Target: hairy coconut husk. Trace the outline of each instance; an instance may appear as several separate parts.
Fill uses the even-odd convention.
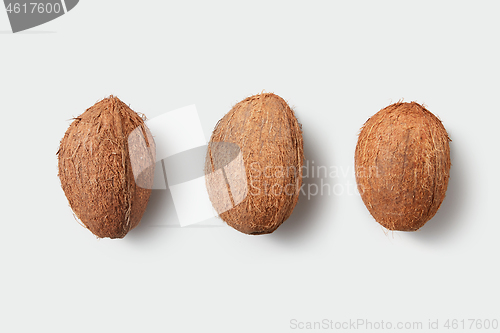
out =
[[[62,188],[74,213],[87,229],[98,237],[122,238],[132,229],[137,226],[146,208],[151,191],[154,174],[155,146],[152,136],[141,117],[116,97],[110,96],[91,107],[73,121],[62,139],[57,153],[58,157],[59,176]],[[134,177],[132,164],[142,172]]]
[[[302,130],[292,110],[282,98],[272,93],[262,93],[248,98],[236,104],[217,124],[211,137],[205,165],[206,183],[211,202],[223,220],[232,227],[241,232],[252,235],[271,233],[279,227],[291,214],[298,200],[302,183],[303,147]]]
[[[450,158],[449,137],[441,121],[423,106],[415,102],[408,103],[398,102],[383,109],[366,121],[361,130],[355,152],[356,181],[363,201],[375,220],[389,230],[416,231],[436,214],[445,196],[448,183],[451,163]]]

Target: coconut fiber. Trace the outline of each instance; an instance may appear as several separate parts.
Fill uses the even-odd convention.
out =
[[[217,124],[211,137],[205,165],[206,183],[210,200],[222,219],[230,226],[241,232],[254,235],[272,233],[290,216],[298,200],[302,183],[303,149],[302,129],[292,110],[282,98],[272,93],[262,93],[245,99],[234,106]],[[216,173],[221,175],[222,181],[217,181]],[[241,158],[241,167],[238,167],[238,158]],[[239,150],[238,154],[229,150]]]
[[[76,217],[97,237],[122,238],[132,229],[137,226],[145,210],[150,194],[154,175],[155,145],[152,137],[142,118],[116,97],[110,96],[91,107],[73,121],[62,139],[57,153],[58,159],[59,176],[62,188]],[[134,175],[132,165],[138,166],[142,173]],[[130,140],[129,134],[134,133],[136,140]],[[138,141],[137,136],[143,138]]]
[[[441,121],[423,106],[415,102],[408,103],[398,102],[383,109],[366,121],[361,130],[355,152],[355,164],[357,185],[364,203],[376,221],[389,230],[416,231],[436,214],[445,196],[449,178],[450,158],[449,138]]]

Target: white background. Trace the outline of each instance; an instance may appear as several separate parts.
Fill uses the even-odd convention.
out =
[[[499,2],[375,1],[358,2],[310,1],[197,1],[110,1],[82,0],[72,11],[56,20],[23,33],[11,34],[7,14],[0,8],[0,88],[1,132],[0,332],[283,332],[294,331],[290,321],[344,321],[366,319],[375,322],[423,321],[424,332],[430,320],[466,319],[499,319],[499,221],[497,212],[499,95],[500,89]],[[111,93],[150,118],[186,105],[196,104],[207,140],[216,122],[239,100],[263,90],[276,93],[288,100],[303,126],[306,158],[316,164],[343,169],[347,174],[322,180],[342,191],[301,199],[291,217],[272,235],[248,236],[227,227],[166,227],[177,218],[167,191],[155,192],[141,224],[121,240],[97,239],[75,221],[57,177],[56,150],[72,118]],[[451,177],[446,198],[436,216],[417,233],[385,232],[371,217],[354,188],[353,157],[359,128],[373,113],[402,98],[426,104],[430,111],[441,118],[453,141]],[[319,184],[322,179],[309,178],[305,184]]]

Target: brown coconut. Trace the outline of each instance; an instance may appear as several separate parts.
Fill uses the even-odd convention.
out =
[[[408,103],[398,102],[383,109],[366,121],[361,130],[355,152],[355,166],[358,189],[364,203],[376,221],[389,230],[416,231],[435,215],[444,199],[448,183],[451,163],[450,158],[449,137],[441,121],[423,106],[415,102]]]
[[[205,167],[207,189],[213,206],[225,222],[238,231],[252,235],[272,233],[290,216],[298,200],[302,183],[303,149],[302,129],[292,110],[282,98],[272,93],[263,93],[249,97],[238,103],[218,122],[211,137]],[[240,158],[240,167],[236,162]]]
[[[111,96],[95,104],[72,122],[61,141],[58,156],[59,176],[62,188],[76,217],[94,234],[100,238],[122,238],[132,229],[138,225],[145,210],[151,191],[154,174],[155,146],[151,133],[144,123],[144,119],[116,97]],[[136,172],[135,177],[133,167]]]

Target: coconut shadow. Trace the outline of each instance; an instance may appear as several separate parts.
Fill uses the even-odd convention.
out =
[[[291,215],[279,228],[270,235],[274,240],[285,243],[296,244],[300,241],[305,242],[313,232],[319,219],[317,218],[321,210],[320,206],[322,202],[320,195],[312,196],[308,199],[307,194],[307,189],[310,184],[314,184],[321,189],[321,178],[316,178],[308,177],[303,179],[303,188],[306,194],[301,193],[298,202]],[[304,154],[306,160],[318,162],[322,154],[316,149],[323,145],[313,142],[307,133],[303,133],[304,141]]]
[[[452,238],[459,226],[460,216],[466,207],[468,188],[467,182],[468,178],[466,167],[466,161],[459,150],[452,141],[450,144],[450,155],[451,161],[450,176],[446,195],[439,209],[434,217],[425,224],[422,228],[417,231],[408,233],[412,237],[427,242],[438,242],[442,244],[443,240]]]
[[[160,230],[169,226],[170,225],[159,224],[159,221],[163,221],[173,219],[178,219],[170,190],[162,189],[153,189],[150,196],[146,210],[138,226],[132,230],[127,234],[126,239],[133,242],[151,242],[151,238],[153,234],[160,234],[165,235]]]

